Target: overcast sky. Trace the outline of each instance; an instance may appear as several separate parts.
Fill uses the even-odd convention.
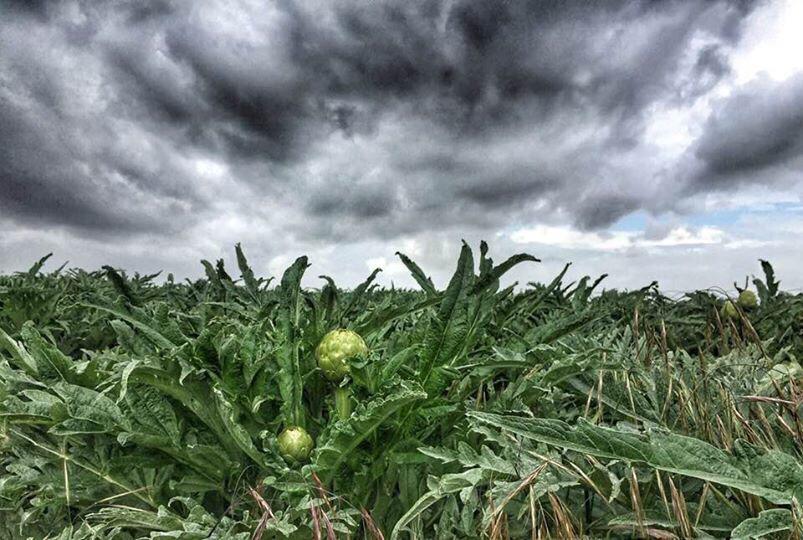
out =
[[[91,269],[106,264],[144,273],[164,269],[181,277],[202,275],[199,259],[224,257],[233,265],[233,244],[241,242],[257,273],[275,276],[298,255],[310,255],[309,286],[324,272],[343,285],[354,285],[379,265],[383,283],[412,284],[393,253],[405,251],[442,285],[453,269],[461,237],[474,245],[486,238],[496,259],[525,250],[544,260],[516,270],[515,279],[547,281],[569,260],[575,275],[609,273],[608,286],[635,288],[656,279],[669,291],[723,285],[761,271],[757,258],[770,259],[786,288],[803,288],[803,1],[664,1],[468,0],[82,1],[3,1],[0,5],[0,271],[22,270],[46,252],[55,252],[51,268],[64,262]]]

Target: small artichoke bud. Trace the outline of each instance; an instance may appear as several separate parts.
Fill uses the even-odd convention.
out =
[[[726,300],[726,301],[722,308],[720,313],[723,318],[728,319],[739,319],[739,314],[735,304],[730,300]]]
[[[278,437],[278,449],[283,458],[290,462],[299,463],[306,461],[309,457],[312,451],[314,445],[312,437],[302,427],[286,427]]]

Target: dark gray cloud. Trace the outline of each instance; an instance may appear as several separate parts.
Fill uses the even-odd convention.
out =
[[[47,14],[47,9],[49,4],[52,3],[51,0],[8,0],[5,4],[5,9],[16,14],[33,15],[43,17]]]
[[[800,160],[803,155],[803,76],[799,75],[779,83],[765,80],[759,80],[718,103],[697,144],[696,155],[704,164],[704,170],[699,179],[699,183],[733,183],[744,180],[744,175],[754,174],[771,168],[788,166],[797,161],[798,170],[802,171]]]
[[[3,143],[0,147],[0,175],[3,193],[0,197],[0,209],[6,214],[42,222],[60,223],[91,229],[105,230],[109,228],[128,227],[137,228],[137,224],[131,221],[131,215],[124,212],[119,216],[109,204],[109,199],[103,192],[106,186],[92,185],[79,164],[53,149],[69,145],[69,141],[64,141],[49,132],[48,122],[43,119],[36,123],[25,117],[21,112],[6,106],[0,109],[0,139]]]
[[[327,240],[357,235],[387,238],[433,228],[492,228],[559,216],[587,229],[602,228],[638,209],[654,210],[654,183],[632,164],[651,155],[643,140],[646,119],[655,104],[698,99],[731,72],[728,55],[754,2],[720,1],[703,2],[620,0],[607,2],[450,0],[376,1],[195,2],[168,0],[149,2],[13,2],[0,23],[0,210],[22,223],[79,228],[84,234],[180,232],[221,212],[240,213],[302,238]],[[716,174],[783,160],[797,151],[800,139],[789,116],[797,90],[789,90],[785,106],[748,94],[748,106],[773,117],[758,123],[738,105],[722,105],[698,145],[697,156]],[[744,135],[743,121],[753,126]]]
[[[615,221],[640,208],[641,202],[637,197],[632,195],[614,194],[607,194],[588,197],[583,200],[578,201],[579,217],[576,221],[577,225],[583,229],[599,229]]]

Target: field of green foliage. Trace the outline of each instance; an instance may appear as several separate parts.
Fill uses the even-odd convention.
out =
[[[655,284],[628,293],[605,289],[602,278],[567,283],[564,272],[549,281],[501,289],[499,278],[516,264],[539,276],[536,258],[520,254],[496,265],[484,243],[476,253],[464,244],[449,285],[440,291],[412,259],[399,255],[419,286],[414,291],[375,287],[376,271],[355,290],[344,291],[325,275],[318,290],[299,286],[309,262],[303,256],[274,281],[255,276],[238,245],[236,265],[203,261],[207,278],[192,282],[129,274],[116,269],[43,271],[44,259],[25,272],[0,277],[0,539],[311,539],[748,538],[799,538],[803,527],[803,368],[803,294],[784,293],[767,261],[756,262],[757,276],[724,289],[693,292],[677,299],[664,296]]]

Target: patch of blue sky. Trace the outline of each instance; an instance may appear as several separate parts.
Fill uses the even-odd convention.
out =
[[[771,214],[798,215],[803,215],[803,205],[799,203],[789,202],[779,202],[766,204],[755,207],[739,207],[730,209],[701,213],[693,214],[685,218],[685,222],[693,226],[714,226],[724,228],[729,226],[736,225],[745,217]]]
[[[779,211],[787,213],[799,214],[803,214],[803,202],[784,202],[775,204],[773,209],[767,211]]]
[[[759,206],[748,207],[744,206],[726,209],[677,215],[672,221],[692,227],[712,227],[725,228],[738,225],[745,217],[772,214],[784,215],[788,217],[793,217],[803,216],[803,204],[792,202],[784,202],[780,203],[770,203]],[[638,211],[623,217],[609,227],[610,231],[643,231],[648,223],[648,214],[642,211]],[[655,221],[660,222],[670,218],[658,216]]]
[[[741,218],[750,212],[744,209],[736,208],[735,209],[719,210],[710,212],[698,213],[690,215],[685,217],[684,221],[691,226],[699,227],[706,226],[711,226],[723,228],[730,225],[734,225],[739,222]]]
[[[637,211],[620,218],[619,220],[609,227],[610,230],[617,231],[643,231],[647,223],[647,214],[643,211]]]

